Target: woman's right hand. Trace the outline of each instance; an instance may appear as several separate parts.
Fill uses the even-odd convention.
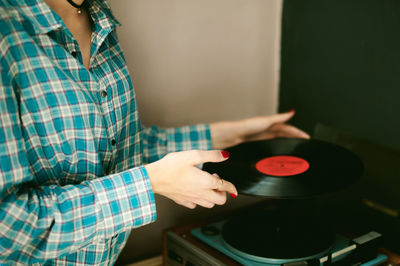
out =
[[[222,205],[226,202],[226,192],[233,194],[235,198],[238,194],[234,185],[226,180],[221,181],[220,177],[215,174],[209,174],[195,166],[208,162],[221,162],[228,159],[227,152],[216,150],[207,151],[195,150],[190,151],[176,152],[168,154],[163,158],[155,162],[145,166],[147,171],[153,188],[153,192],[169,198],[179,204],[192,209],[199,205],[208,208],[212,208],[215,204]]]

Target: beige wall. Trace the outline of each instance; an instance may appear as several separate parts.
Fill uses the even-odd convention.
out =
[[[214,121],[236,119],[250,116],[275,113],[277,109],[280,33],[281,0],[112,0],[111,3],[115,14],[123,26],[117,30],[133,78],[142,120],[146,125],[156,124],[163,127]],[[250,203],[255,200],[243,195],[234,201],[230,200],[226,206],[211,210],[199,209],[193,211],[182,208],[161,197],[157,197],[158,219],[156,223],[136,230],[132,235],[124,252],[121,256],[122,261],[147,256],[159,252],[161,245],[161,229],[175,225],[196,220],[222,210]]]

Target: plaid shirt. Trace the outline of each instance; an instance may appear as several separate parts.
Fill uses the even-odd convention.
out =
[[[131,229],[153,222],[156,218],[155,203],[151,185],[143,164],[157,160],[169,152],[192,149],[211,149],[209,125],[201,125],[171,129],[142,128],[138,115],[134,92],[115,29],[118,23],[112,15],[108,3],[101,0],[92,0],[89,9],[94,24],[92,37],[90,71],[84,68],[77,42],[58,16],[41,0],[0,0],[0,58],[1,62],[0,93],[0,263],[11,264],[112,264],[123,247]]]

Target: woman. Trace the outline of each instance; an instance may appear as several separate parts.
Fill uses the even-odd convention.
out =
[[[306,133],[284,123],[293,116],[293,112],[266,117],[258,117],[239,121],[190,126],[172,129],[142,128],[138,115],[133,88],[117,37],[115,27],[118,23],[112,15],[108,4],[102,0],[83,1],[79,0],[0,0],[0,39],[1,63],[0,96],[0,263],[13,264],[112,264],[123,247],[131,229],[153,222],[156,218],[155,192],[189,208],[194,208],[198,205],[209,208],[226,202],[226,192],[236,198],[237,192],[233,184],[200,170],[195,166],[207,162],[219,162],[227,159],[230,155],[222,149],[247,141],[271,138],[278,136],[309,138]]]

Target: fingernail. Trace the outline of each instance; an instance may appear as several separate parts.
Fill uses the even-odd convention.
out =
[[[295,111],[296,110],[293,109],[289,110],[289,113],[294,113]]]
[[[235,199],[236,197],[237,199],[237,195],[236,195],[232,193],[231,192],[230,196]]]
[[[229,158],[230,157],[230,153],[227,151],[221,151],[221,153],[224,159],[225,158]]]

